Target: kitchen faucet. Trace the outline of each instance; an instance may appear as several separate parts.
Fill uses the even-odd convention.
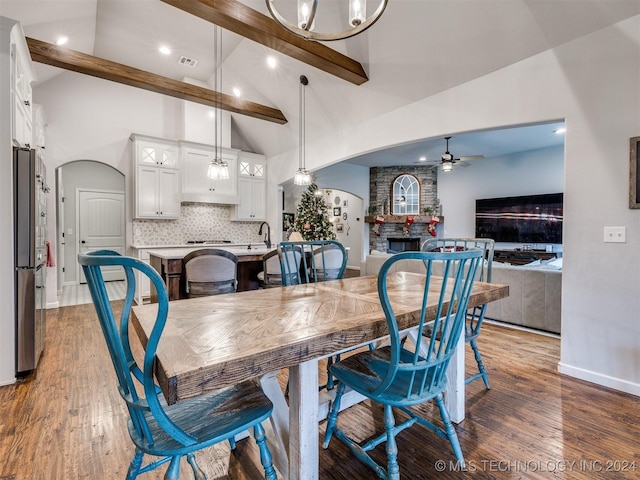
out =
[[[270,225],[265,221],[260,224],[258,235],[262,235],[263,231],[263,226],[266,225],[267,229],[266,235],[264,241],[264,242],[267,247],[267,248],[271,248],[272,243],[271,245],[270,229]]]

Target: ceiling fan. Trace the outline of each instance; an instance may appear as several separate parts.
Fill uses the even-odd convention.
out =
[[[465,167],[469,165],[467,162],[472,160],[483,159],[483,155],[462,156],[456,159],[449,151],[449,140],[453,137],[449,136],[444,138],[446,141],[446,151],[441,156],[441,161],[434,160],[432,161],[417,161],[412,163],[427,165],[432,164],[434,167],[441,166],[443,172],[447,172],[452,171],[454,164]]]

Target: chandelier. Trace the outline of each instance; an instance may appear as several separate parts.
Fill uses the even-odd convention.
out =
[[[299,167],[294,176],[294,185],[311,185],[311,174],[306,170],[305,161],[305,128],[306,104],[305,87],[309,84],[307,77],[303,75],[300,76],[299,93]]]
[[[293,9],[286,10],[284,5],[294,3],[290,0],[265,0],[268,9],[272,17],[284,28],[297,35],[306,39],[322,41],[329,41],[345,39],[361,33],[373,25],[380,18],[386,7],[389,0],[335,0],[331,3],[348,5],[348,10],[344,11],[344,23],[349,26],[346,30],[334,32],[326,32],[316,31],[316,14],[319,9],[320,0],[297,0],[297,21],[288,20],[278,9],[276,5],[280,5],[289,17],[294,17]],[[371,15],[367,16],[367,4],[375,9]],[[322,0],[325,7],[330,0]],[[325,8],[324,13],[329,10]]]
[[[222,55],[222,38],[221,31],[218,26],[214,25],[214,69],[215,67],[214,78],[215,106],[214,113],[214,156],[210,163],[207,173],[208,178],[216,180],[225,180],[229,179],[229,170],[228,163],[222,160],[222,125],[220,103],[220,90],[222,87],[222,67],[221,63]]]

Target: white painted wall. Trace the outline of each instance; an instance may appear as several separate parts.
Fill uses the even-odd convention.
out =
[[[564,146],[557,146],[499,158],[487,159],[470,162],[468,167],[455,167],[452,172],[438,173],[438,194],[442,207],[442,213],[445,218],[443,236],[448,237],[473,237],[475,233],[475,199],[564,192]]]
[[[336,123],[334,136],[343,141],[325,138],[306,144],[307,168],[316,170],[324,165],[385,146],[453,133],[562,119],[566,120],[564,205],[565,209],[561,362],[561,372],[597,383],[640,395],[640,297],[638,290],[640,282],[640,211],[628,209],[629,138],[640,133],[640,15],[632,18],[457,87],[355,125]],[[295,150],[271,158],[273,169],[282,181],[292,177],[297,164]],[[627,244],[603,244],[603,226],[627,226]]]

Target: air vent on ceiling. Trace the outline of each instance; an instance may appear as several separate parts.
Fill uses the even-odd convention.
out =
[[[198,61],[198,60],[184,56],[181,56],[178,61],[178,63],[189,67],[193,68],[197,65]]]

